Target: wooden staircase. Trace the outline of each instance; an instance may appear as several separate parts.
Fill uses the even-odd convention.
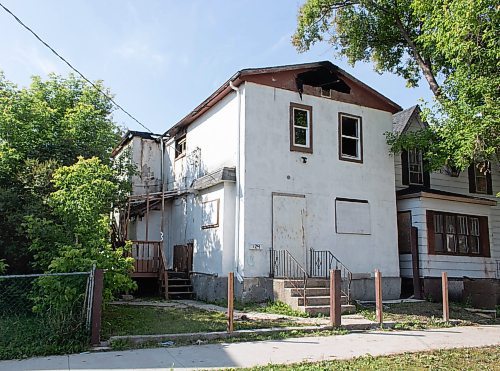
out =
[[[189,276],[187,272],[177,272],[169,270],[167,273],[167,289],[165,290],[164,280],[161,284],[162,295],[163,293],[167,299],[193,299],[194,295],[193,288]]]
[[[193,290],[189,276],[187,272],[179,272],[168,270],[166,257],[161,246],[163,241],[132,241],[132,250],[125,255],[134,258],[134,270],[131,274],[131,278],[157,278],[160,295],[166,299],[192,299],[194,295]]]

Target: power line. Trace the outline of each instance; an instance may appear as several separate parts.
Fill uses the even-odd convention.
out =
[[[0,6],[8,13],[22,26],[32,34],[45,46],[54,54],[60,59],[94,88],[111,102],[119,109],[127,115],[137,123],[145,129],[151,133],[153,133],[150,129],[143,124],[119,104],[115,100],[86,77],[77,69],[69,62],[56,51],[46,42],[40,37],[29,27],[25,24],[14,14],[6,7],[0,2]]]

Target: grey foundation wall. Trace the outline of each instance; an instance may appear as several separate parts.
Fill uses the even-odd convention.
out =
[[[353,279],[351,285],[351,296],[352,300],[375,300],[375,282],[374,278],[361,278],[357,279]],[[401,294],[401,277],[382,277],[382,294],[383,300],[388,300],[399,299]]]
[[[273,290],[272,279],[266,277],[250,278],[245,278],[241,284],[235,276],[234,285],[235,300],[246,303],[251,302],[264,302],[273,299]],[[220,277],[198,274],[191,275],[191,282],[197,299],[210,302],[227,301],[227,277]]]

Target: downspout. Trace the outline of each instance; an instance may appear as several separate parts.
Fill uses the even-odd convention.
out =
[[[165,210],[164,203],[164,150],[165,148],[164,143],[164,139],[163,134],[161,137],[160,135],[161,161],[161,167],[160,176],[161,180],[160,191],[162,192],[161,209],[161,222],[160,233],[161,241],[163,241],[164,237],[164,214]]]
[[[233,81],[229,80],[229,85],[236,93],[238,102],[237,106],[238,112],[237,136],[236,155],[236,180],[235,187],[236,185],[235,208],[235,222],[234,257],[234,269],[237,280],[241,283],[243,282],[243,278],[239,272],[239,250],[240,240],[239,236],[240,226],[240,199],[241,195],[240,188],[240,169],[241,161],[240,157],[241,117],[241,94],[240,89],[233,84]]]

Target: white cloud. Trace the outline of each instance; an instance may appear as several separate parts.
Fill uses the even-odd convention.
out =
[[[33,75],[42,73],[46,75],[52,72],[60,74],[63,70],[60,63],[58,63],[56,59],[57,58],[54,54],[53,58],[47,57],[41,54],[40,50],[36,47],[24,48],[17,46],[14,50],[14,52],[10,55],[10,59],[15,63],[22,66],[27,70],[29,74]]]

